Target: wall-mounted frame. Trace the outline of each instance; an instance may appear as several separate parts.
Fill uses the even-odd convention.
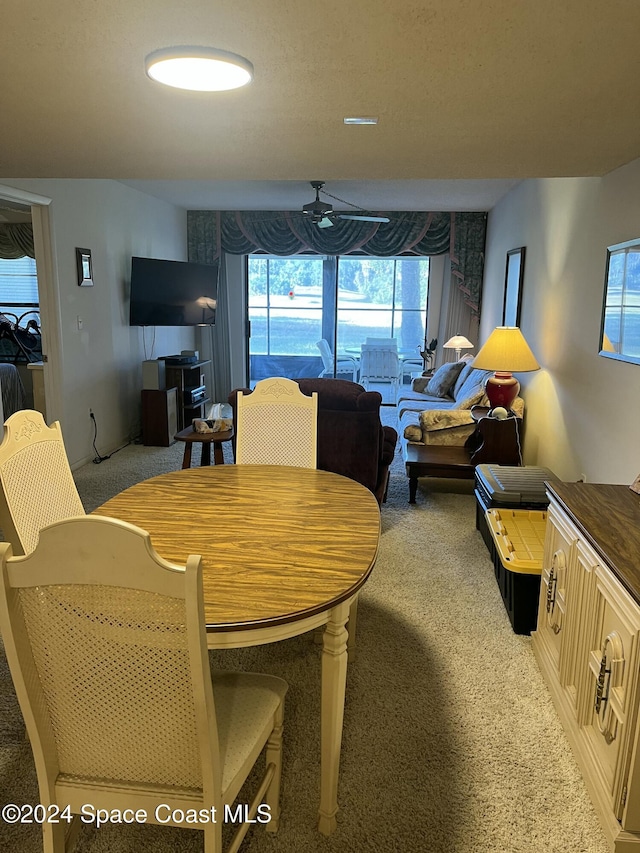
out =
[[[91,249],[76,248],[76,260],[78,283],[79,286],[94,286],[93,275]]]
[[[523,277],[524,279],[525,247],[521,247],[507,252],[506,262],[502,325],[512,327],[520,327]]]
[[[640,364],[640,238],[607,247],[607,252],[599,354],[605,357],[632,363]]]

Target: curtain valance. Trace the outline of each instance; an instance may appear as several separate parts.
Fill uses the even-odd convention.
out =
[[[330,255],[363,254],[384,257],[407,255],[430,256],[450,253],[453,274],[472,311],[479,311],[487,213],[387,212],[390,223],[374,223],[339,219],[332,228],[320,228],[297,213],[274,211],[188,211],[188,235],[189,257],[211,262],[223,253],[243,255],[259,252],[285,256],[308,252]]]
[[[388,224],[338,219],[331,228],[321,228],[298,213],[249,211],[245,212],[224,212],[220,213],[221,245],[223,250],[233,254],[248,254],[259,250],[278,255],[289,255],[308,252],[330,255],[342,255],[356,253],[378,256],[396,256],[404,254],[425,255],[440,254],[449,250],[452,215],[439,213],[391,212],[386,214],[391,220]]]
[[[0,225],[0,258],[14,260],[26,256],[33,258],[35,257],[32,223],[6,223]]]

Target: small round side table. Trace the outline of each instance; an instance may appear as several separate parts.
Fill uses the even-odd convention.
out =
[[[174,437],[177,441],[185,442],[185,447],[182,468],[185,469],[191,467],[192,447],[194,443],[201,443],[201,466],[211,465],[211,446],[213,443],[214,449],[214,464],[224,464],[222,443],[233,438],[233,429],[223,431],[208,433],[196,433],[191,425],[176,434]]]

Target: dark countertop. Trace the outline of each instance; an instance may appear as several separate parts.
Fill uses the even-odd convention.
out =
[[[549,493],[554,496],[583,534],[585,538],[612,570],[636,602],[640,603],[640,496],[624,485],[555,482],[549,482],[547,486]]]

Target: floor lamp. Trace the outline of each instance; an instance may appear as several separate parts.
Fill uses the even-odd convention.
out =
[[[443,348],[451,348],[455,349],[455,360],[459,362],[461,355],[461,350],[464,349],[473,348],[474,344],[465,337],[461,335],[455,335],[449,339],[446,343],[443,344]]]

